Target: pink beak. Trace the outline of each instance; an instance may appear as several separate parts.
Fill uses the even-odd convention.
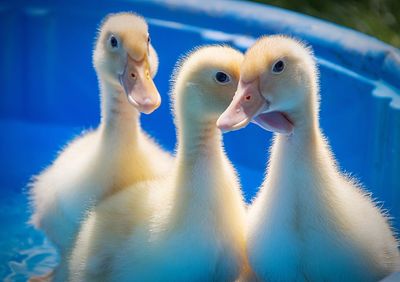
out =
[[[124,89],[126,93],[128,99],[131,104],[136,107],[139,111],[144,113],[149,114],[159,107],[161,103],[161,98],[159,93],[154,83],[150,73],[149,64],[147,58],[144,59],[138,62],[133,59],[128,55],[127,63],[124,72],[120,77],[120,82]]]
[[[285,134],[290,134],[293,129],[293,124],[289,119],[285,113],[277,111],[271,111],[270,106],[270,102],[266,99],[264,97],[259,89],[259,80],[257,79],[250,82],[244,82],[240,80],[238,87],[232,102],[222,115],[221,115],[217,121],[217,125],[223,132],[237,130],[246,126],[252,121],[264,129],[270,131]]]
[[[217,126],[223,131],[228,131],[237,130],[246,126],[250,123],[254,116],[263,111],[268,109],[269,105],[268,101],[262,96],[259,90],[258,85],[258,79],[250,82],[244,82],[240,79],[238,87],[233,100],[229,106],[219,118],[217,122]]]

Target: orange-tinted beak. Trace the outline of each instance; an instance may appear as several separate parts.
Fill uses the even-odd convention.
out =
[[[142,60],[138,62],[133,59],[128,55],[127,62],[124,72],[120,77],[120,82],[124,89],[128,99],[131,104],[136,107],[139,111],[144,113],[149,114],[159,107],[161,103],[161,98],[159,93],[154,83],[150,73],[150,69],[147,56]]]
[[[217,126],[223,131],[228,131],[237,130],[244,127],[248,125],[253,118],[259,113],[263,111],[268,109],[269,104],[265,98],[262,95],[259,90],[258,83],[258,79],[251,82],[243,82],[241,79],[239,82],[238,88],[232,101],[228,108],[224,112],[219,118],[217,122]]]

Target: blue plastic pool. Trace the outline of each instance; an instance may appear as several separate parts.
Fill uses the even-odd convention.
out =
[[[323,21],[272,7],[235,1],[85,1],[51,2],[27,1],[0,2],[0,155],[0,277],[12,281],[25,281],[30,274],[42,274],[56,264],[57,257],[43,236],[25,223],[29,214],[24,190],[32,174],[36,174],[52,161],[61,147],[85,128],[96,126],[99,120],[99,101],[96,77],[91,62],[92,45],[98,23],[107,13],[128,10],[137,12],[145,16],[149,22],[153,45],[158,52],[161,64],[155,81],[165,102],[153,115],[143,117],[143,126],[170,151],[174,150],[175,134],[168,103],[169,79],[173,66],[180,56],[199,44],[226,43],[244,50],[261,34],[280,33],[293,35],[304,40],[313,46],[320,63],[322,97],[321,124],[343,169],[358,177],[395,219],[395,227],[400,228],[400,51],[373,38]],[[225,142],[229,155],[240,172],[246,198],[250,200],[262,181],[271,135],[252,124],[246,129],[225,135]]]

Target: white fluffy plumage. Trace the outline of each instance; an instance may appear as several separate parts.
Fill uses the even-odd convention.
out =
[[[264,100],[268,102],[263,111],[258,111],[253,117],[259,117],[258,121],[271,128],[278,127],[289,134],[277,133],[274,138],[265,181],[248,212],[248,234],[247,239],[249,260],[256,277],[262,281],[377,281],[392,272],[400,268],[400,256],[396,241],[385,215],[374,203],[368,194],[352,179],[340,172],[327,141],[321,131],[318,120],[319,102],[318,76],[314,57],[302,43],[287,37],[279,36],[268,36],[260,39],[247,51],[241,70],[241,78],[248,83],[257,83],[255,87],[246,89],[259,89]],[[284,69],[281,64],[277,67],[273,66],[280,61],[284,61]],[[277,118],[276,112],[283,115],[286,120]],[[225,125],[229,125],[229,119],[224,119]]]

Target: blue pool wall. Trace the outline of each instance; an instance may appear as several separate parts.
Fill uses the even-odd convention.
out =
[[[312,46],[318,59],[321,75],[321,125],[343,170],[358,178],[363,185],[377,198],[395,219],[395,227],[400,228],[400,54],[399,50],[367,35],[311,17],[269,6],[239,1],[74,1],[32,1],[0,1],[0,38],[6,39],[0,45],[0,118],[9,131],[0,133],[4,141],[0,141],[1,166],[9,168],[0,172],[0,181],[4,189],[22,189],[32,174],[37,173],[54,159],[57,151],[83,128],[93,128],[99,123],[99,101],[96,75],[92,67],[91,54],[98,24],[107,13],[122,11],[134,11],[145,16],[149,23],[153,44],[159,55],[160,67],[155,81],[163,98],[163,104],[154,114],[142,117],[143,127],[167,149],[173,151],[175,144],[175,133],[169,106],[169,78],[177,59],[197,45],[218,43],[229,44],[244,51],[259,35],[283,33],[300,39]],[[225,135],[225,144],[230,157],[239,168],[242,176],[246,198],[251,200],[261,183],[268,155],[271,134],[251,124],[247,129]],[[49,136],[33,136],[31,140],[18,140],[25,127],[21,127],[16,133],[8,121],[15,120],[24,123],[35,124],[51,128],[59,125],[74,128],[69,135],[63,132]],[[16,136],[14,141],[10,136]]]

